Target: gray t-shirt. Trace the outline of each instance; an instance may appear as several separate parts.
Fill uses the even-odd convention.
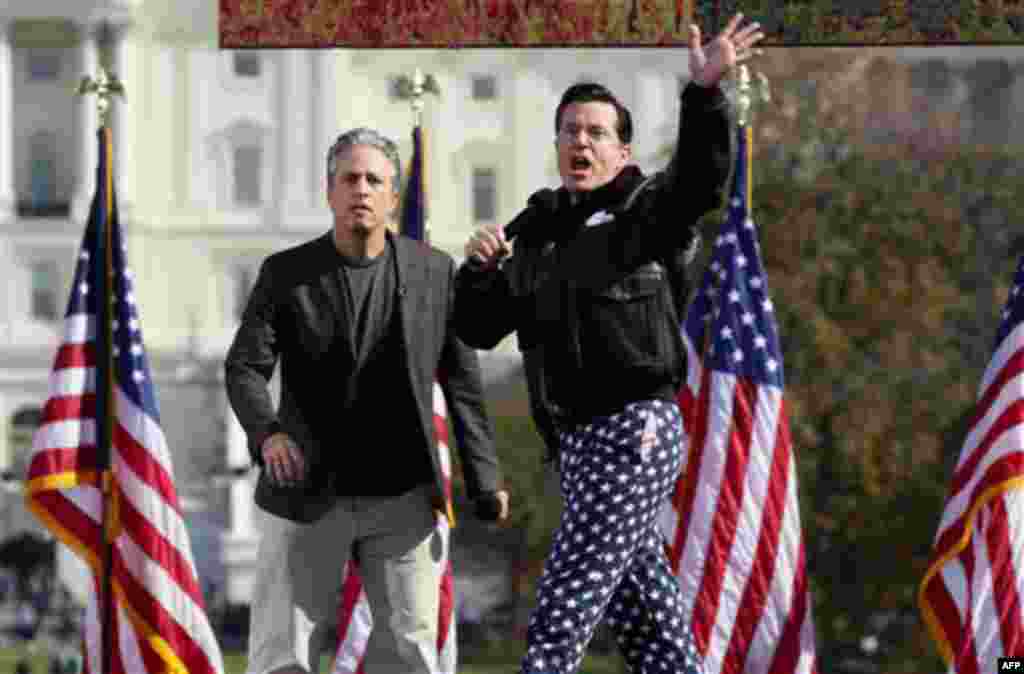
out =
[[[389,244],[380,255],[368,261],[356,261],[342,256],[342,273],[348,297],[349,307],[354,320],[352,330],[353,344],[358,364],[362,364],[368,355],[385,334],[393,311],[395,286],[394,267],[391,261],[391,248]]]

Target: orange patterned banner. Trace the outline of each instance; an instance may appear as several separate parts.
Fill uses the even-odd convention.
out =
[[[1024,33],[1024,3],[974,0],[956,3],[916,3],[911,0],[848,3],[820,0],[797,2],[759,2],[755,8],[733,0],[219,0],[219,43],[222,48],[259,47],[310,47],[623,46],[686,45],[689,23],[698,23],[706,37],[715,34],[735,11],[746,11],[750,18],[761,22],[767,34],[762,46],[781,45],[806,46],[952,44],[1022,44]]]

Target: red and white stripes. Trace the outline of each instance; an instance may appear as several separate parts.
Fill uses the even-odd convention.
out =
[[[108,507],[115,507],[117,525],[113,542],[112,584],[117,602],[112,621],[116,636],[112,674],[173,671],[203,674],[223,671],[220,649],[206,613],[185,524],[176,495],[171,458],[160,425],[116,385],[111,468],[114,486]],[[56,357],[41,425],[34,438],[34,452],[28,475],[27,498],[29,506],[63,542],[80,554],[90,564],[98,587],[87,608],[85,642],[87,671],[100,673],[101,643],[98,597],[101,588],[104,502],[97,471],[94,319],[84,314],[72,314],[66,319],[64,339]]]
[[[1024,498],[1019,487],[1024,486],[1024,347],[1024,323],[1011,330],[999,345],[982,378],[977,406],[953,476],[950,492],[935,538],[932,561],[920,587],[919,601],[925,621],[951,671],[963,674],[991,671],[998,657],[1024,653],[1024,612],[1020,601],[1024,588],[1021,583],[1024,558]]]
[[[669,545],[669,559],[679,579],[695,639],[709,674],[785,674],[816,671],[813,625],[807,583],[797,492],[796,470],[782,390],[770,385],[757,385],[735,375],[704,368],[696,349],[684,332],[689,359],[688,381],[679,397],[689,442],[686,462],[670,506],[663,512],[662,525]]]

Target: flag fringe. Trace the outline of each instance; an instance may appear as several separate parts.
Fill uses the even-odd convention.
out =
[[[1024,476],[1019,476],[994,485],[981,494],[971,506],[964,516],[964,531],[961,537],[949,550],[930,565],[919,587],[918,594],[918,602],[926,625],[942,657],[948,666],[952,666],[955,658],[950,638],[948,639],[940,621],[927,597],[927,590],[933,579],[949,561],[960,554],[969,544],[974,532],[974,524],[978,511],[993,500],[1012,489],[1024,487]]]

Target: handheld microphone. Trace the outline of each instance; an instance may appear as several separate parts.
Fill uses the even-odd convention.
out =
[[[550,213],[556,210],[558,199],[556,191],[549,188],[545,188],[536,192],[528,198],[526,208],[518,214],[515,218],[502,228],[502,232],[506,241],[510,243],[515,238],[521,234],[521,230],[533,219],[546,212]],[[470,256],[467,261],[468,268],[477,270],[485,268],[484,264],[479,261],[475,256]],[[502,254],[507,255],[511,248]]]

